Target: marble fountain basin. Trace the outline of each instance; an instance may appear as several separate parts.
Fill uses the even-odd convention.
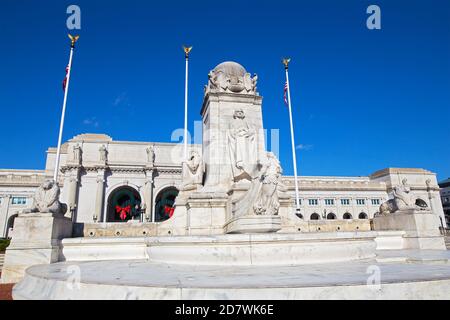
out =
[[[173,264],[218,265],[231,265],[235,266],[258,265],[264,266],[281,265],[296,265],[340,262],[374,258],[376,249],[375,232],[337,232],[331,233],[265,234],[237,234],[206,236],[149,237],[144,239],[149,261]]]
[[[120,237],[82,238],[63,239],[60,261],[94,261],[117,260],[145,260],[156,262],[172,264],[203,265],[234,265],[238,266],[253,265],[297,265],[340,262],[374,258],[377,245],[375,239],[377,232],[363,231],[361,232],[342,232],[300,233],[290,234],[282,233],[260,234],[236,234],[201,236],[200,235],[127,238]]]

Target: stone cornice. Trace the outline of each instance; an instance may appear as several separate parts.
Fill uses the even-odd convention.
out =
[[[434,175],[436,174],[432,172],[424,169],[418,168],[387,168],[377,171],[370,175],[370,178],[373,179],[392,174],[419,174]]]
[[[317,190],[332,191],[356,191],[360,190],[367,191],[386,191],[386,184],[383,182],[371,182],[370,180],[363,178],[346,178],[318,177],[309,177],[305,179],[304,177],[298,177],[299,187],[300,190],[311,191]],[[295,186],[293,177],[282,177],[282,183],[290,190],[294,190]]]
[[[224,92],[209,92],[205,94],[200,112],[200,115],[203,116],[207,106],[208,106],[211,101],[217,102],[222,101],[227,101],[247,103],[257,104],[262,105],[262,96],[251,94],[234,93]]]
[[[149,171],[153,171],[160,174],[172,174],[181,175],[182,171],[181,166],[156,166],[152,167],[144,166],[120,166],[104,165],[84,166],[72,165],[69,165],[61,167],[61,172],[65,173],[66,172],[74,169],[78,170],[82,169],[87,172],[96,172],[100,170],[106,170],[111,172],[124,173],[140,173],[144,174]]]

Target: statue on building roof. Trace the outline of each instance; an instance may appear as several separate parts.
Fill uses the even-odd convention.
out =
[[[147,155],[147,161],[152,165],[154,165],[155,161],[155,146],[154,144],[150,146],[146,149]]]
[[[82,150],[79,144],[80,143],[78,143],[73,146],[73,161],[78,164],[81,164],[82,160]]]

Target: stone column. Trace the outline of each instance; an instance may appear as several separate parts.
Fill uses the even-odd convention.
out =
[[[68,183],[68,209],[69,209],[66,215],[74,221],[76,219],[75,214],[77,207],[77,194],[78,190],[79,174],[80,171],[78,167],[69,171],[67,179]]]
[[[3,231],[2,237],[5,237],[7,233],[7,227],[9,215],[8,216],[9,207],[11,199],[11,195],[7,195],[3,197],[2,198],[2,205],[1,216],[4,217],[2,232]]]
[[[154,214],[153,201],[153,196],[154,182],[153,177],[154,171],[155,170],[151,169],[145,171],[146,177],[144,193],[145,207],[146,205],[145,213],[145,217],[146,221],[150,221],[154,222],[154,217],[153,212]]]
[[[104,195],[105,183],[105,168],[101,168],[97,170],[97,189],[96,196],[95,209],[93,217],[94,222],[98,222],[102,214],[103,210]],[[106,222],[106,213],[104,217],[104,222]]]

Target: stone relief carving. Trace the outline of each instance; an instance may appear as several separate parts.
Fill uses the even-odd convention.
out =
[[[147,160],[152,166],[155,162],[155,157],[156,159],[155,152],[155,145],[152,145],[146,149],[147,155]]]
[[[59,202],[60,189],[58,185],[52,180],[45,180],[37,189],[34,195],[33,200],[33,204],[31,208],[22,212],[24,213],[44,213],[65,214],[67,210],[67,205],[63,204]]]
[[[230,127],[228,131],[229,153],[234,181],[238,181],[244,179],[251,180],[257,176],[258,157],[257,146],[257,137],[255,128],[253,126],[249,125],[245,118],[245,113],[241,108],[234,111],[233,121],[230,123]]]
[[[407,183],[407,179],[403,179],[402,184],[397,186],[393,187],[393,198],[381,204],[379,212],[380,215],[384,215],[392,213],[399,211],[414,210],[428,210],[428,206],[420,199],[414,196],[411,192],[411,188]]]
[[[205,171],[205,167],[201,157],[196,151],[191,151],[188,158],[183,162],[182,175],[182,190],[189,190],[196,189],[201,186],[202,186],[204,173]]]

